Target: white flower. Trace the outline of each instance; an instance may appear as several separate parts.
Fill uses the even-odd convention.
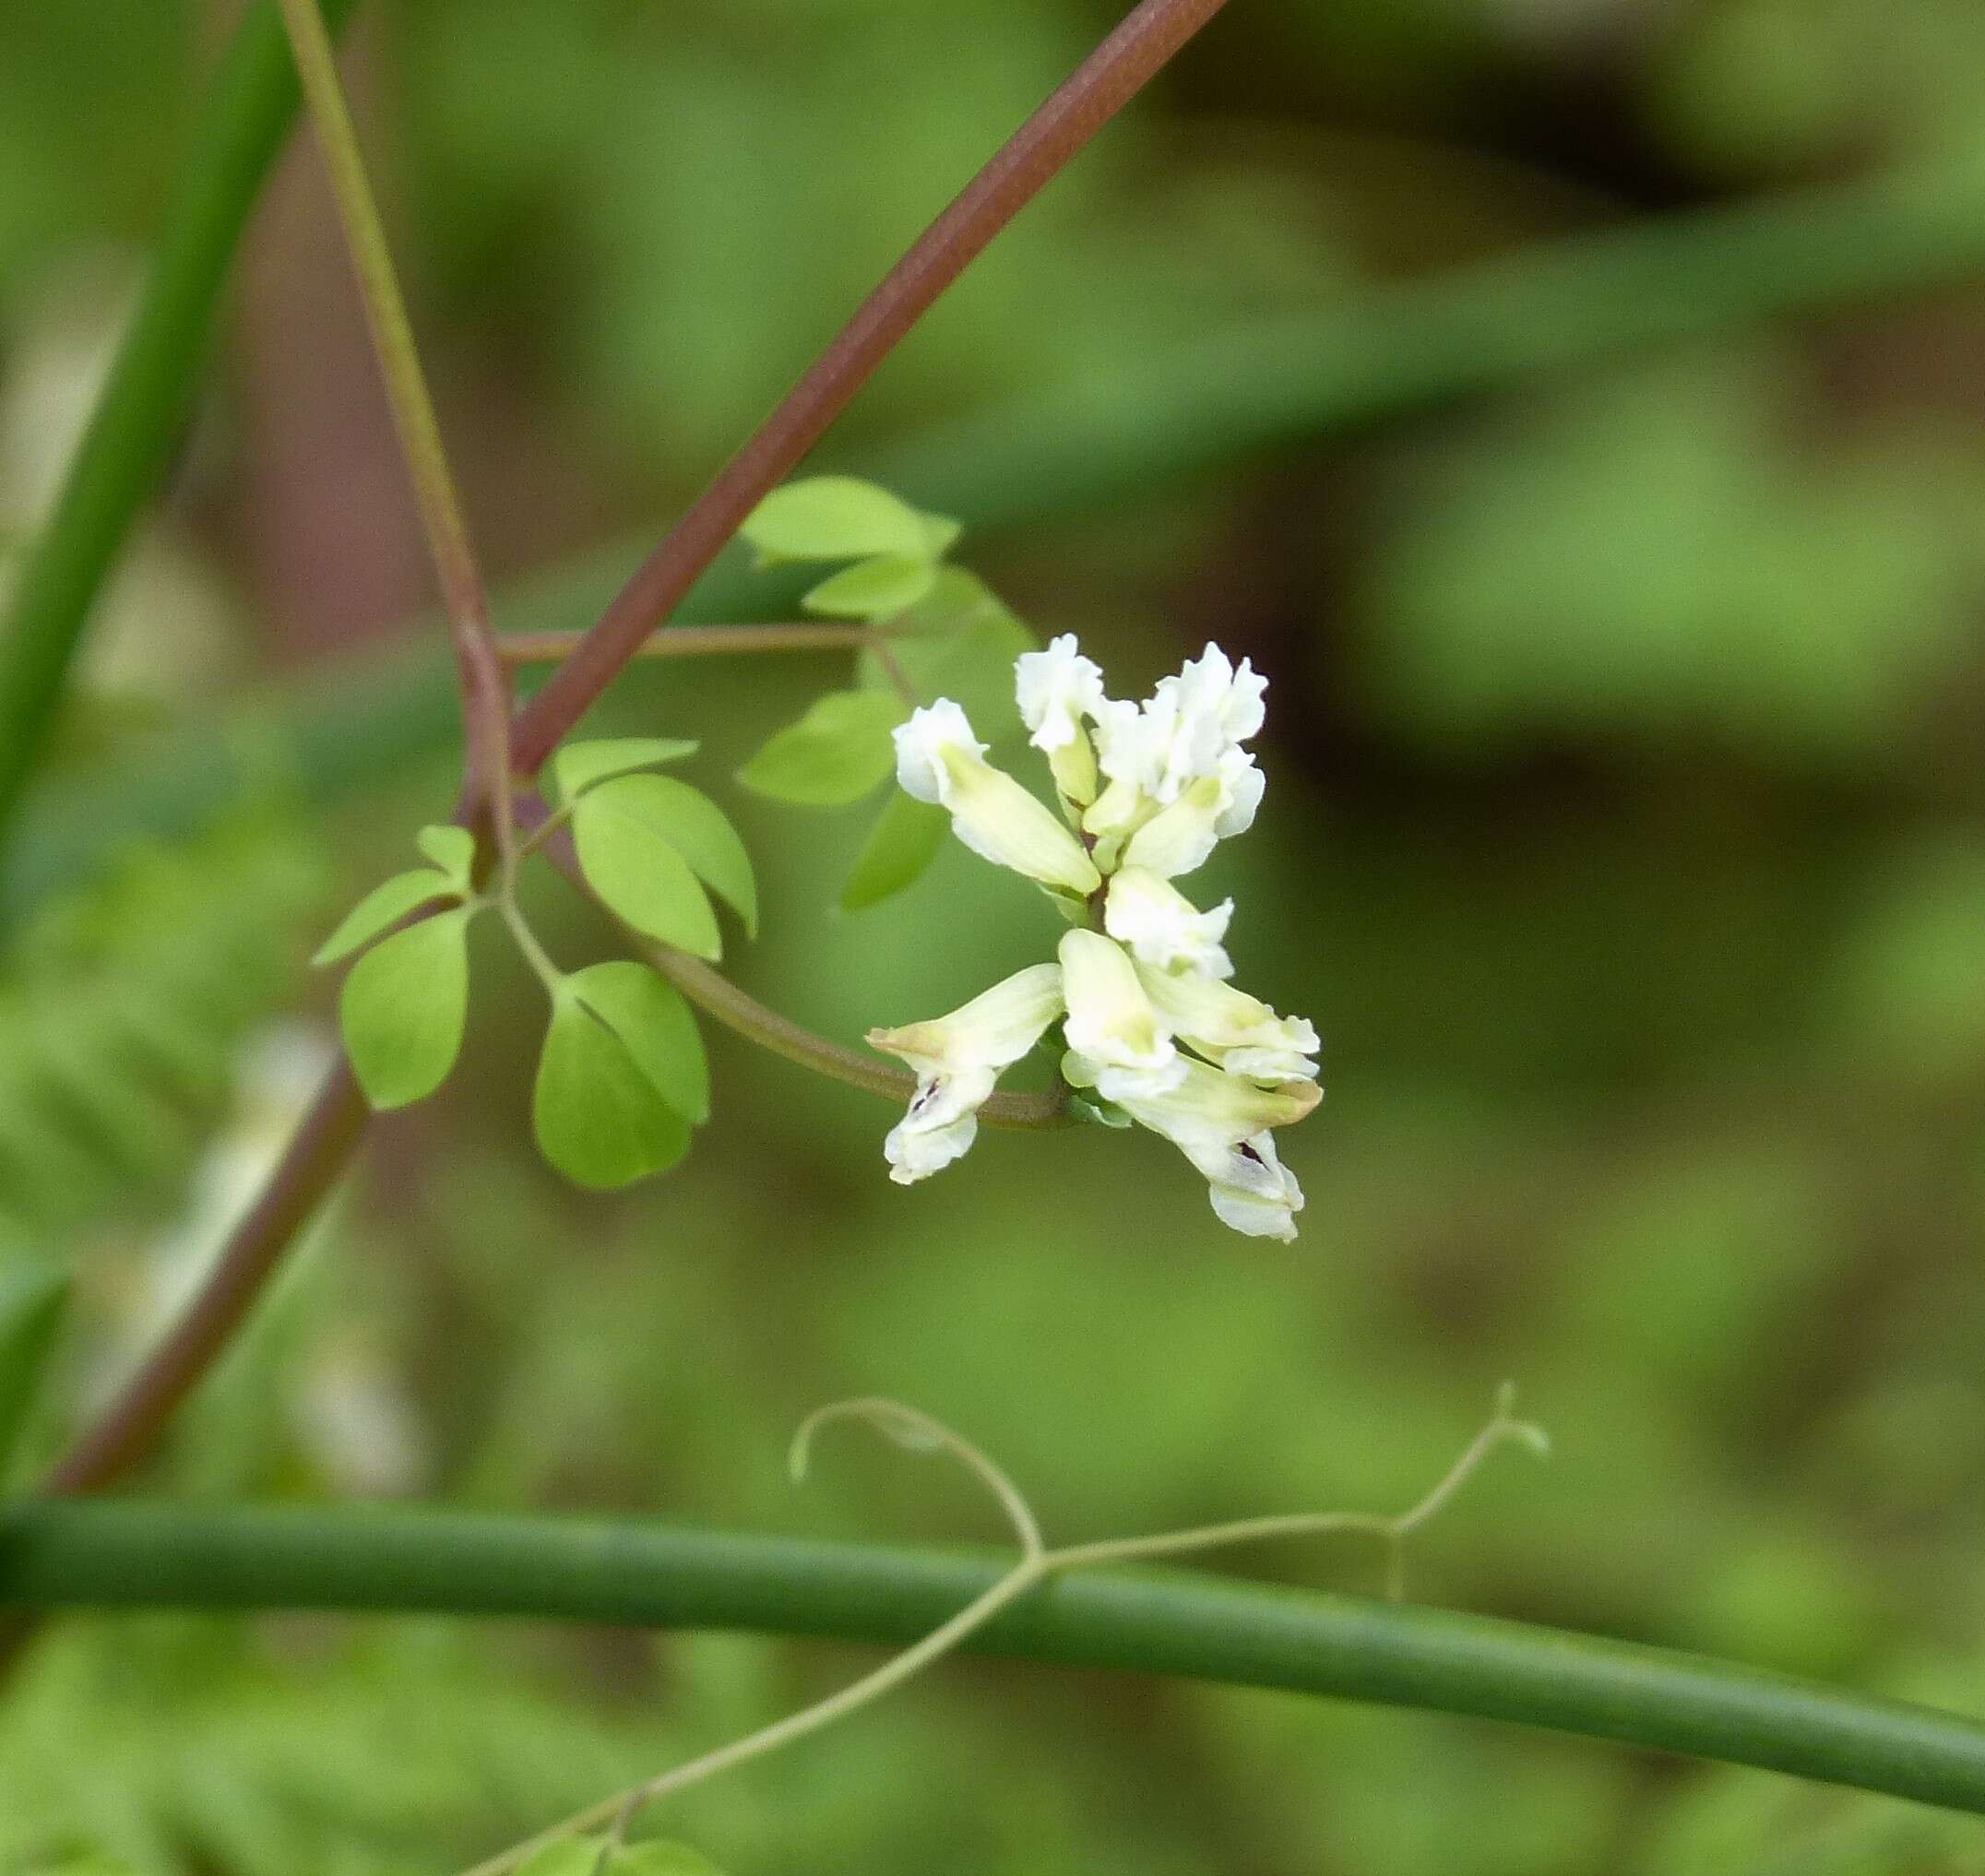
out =
[[[1102,671],[1093,661],[1078,653],[1076,637],[1069,633],[1053,638],[1044,651],[1022,654],[1016,661],[1016,700],[1033,746],[1050,754],[1072,742],[1083,732],[1080,724],[1104,702]]]
[[[1155,1093],[1135,1075],[1076,1057],[1064,1059],[1064,1075],[1074,1086],[1089,1087],[1124,1110],[1135,1121],[1171,1140],[1208,1181],[1210,1202],[1222,1221],[1243,1233],[1291,1241],[1296,1234],[1292,1217],[1304,1204],[1298,1181],[1280,1165],[1268,1130],[1298,1122],[1313,1110],[1322,1097],[1314,1083],[1298,1080],[1266,1088],[1189,1059],[1176,1086]]]
[[[1208,976],[1172,972],[1140,964],[1139,976],[1156,1009],[1174,1034],[1230,1075],[1269,1082],[1316,1076],[1319,1040],[1313,1025],[1304,1018],[1281,1018],[1266,1003]]]
[[[870,1046],[899,1056],[918,1074],[918,1086],[904,1119],[886,1137],[885,1151],[895,1182],[910,1184],[953,1162],[969,1149],[978,1132],[977,1110],[992,1092],[999,1072],[1031,1050],[1063,1009],[1062,973],[1057,966],[1043,963],[1016,973],[946,1016],[897,1028],[869,1031]]]
[[[984,745],[976,740],[960,706],[944,698],[933,706],[919,709],[894,731],[899,784],[916,799],[943,804],[951,813],[954,832],[972,851],[1049,886],[1084,898],[1100,885],[1100,875],[1083,847],[1052,812],[1012,778],[983,761]]]
[[[1147,994],[1129,955],[1108,937],[1078,928],[1064,933],[1059,948],[1067,1013],[1065,1031],[1069,1048],[1104,1069],[1133,1076],[1141,1089],[1152,1093],[1175,1086],[1185,1071],[1170,1035]]]
[[[1234,908],[1231,897],[1204,913],[1159,875],[1139,867],[1123,867],[1110,879],[1104,908],[1104,927],[1108,934],[1128,947],[1138,962],[1164,971],[1182,969],[1218,978],[1230,977],[1233,968],[1222,943]]]
[[[1213,829],[1218,838],[1229,838],[1249,830],[1265,793],[1266,779],[1252,755],[1242,750],[1231,747],[1223,752],[1215,767],[1214,775],[1222,786],[1222,804]]]
[[[893,1179],[908,1184],[950,1163],[969,1148],[998,1074],[1064,1016],[1063,1079],[1174,1143],[1207,1180],[1214,1213],[1234,1230],[1289,1241],[1304,1195],[1279,1158],[1271,1130],[1301,1121],[1318,1102],[1315,1028],[1234,989],[1225,941],[1234,901],[1203,911],[1169,882],[1202,864],[1218,842],[1250,827],[1263,797],[1264,777],[1245,744],[1264,727],[1266,679],[1210,644],[1140,704],[1107,698],[1099,669],[1066,634],[1016,661],[1016,699],[1035,747],[1045,752],[1075,836],[1014,779],[988,765],[962,709],[949,699],[918,711],[896,731],[899,781],[911,795],[946,807],[959,837],[976,851],[1049,886],[1076,926],[1062,937],[1056,965],[1035,966],[942,1020],[869,1035],[917,1069],[917,1094],[886,1146]]]
[[[1209,1195],[1215,1214],[1229,1227],[1246,1235],[1274,1238],[1286,1243],[1296,1240],[1294,1215],[1303,1209],[1306,1201],[1294,1174],[1281,1164],[1271,1134],[1265,1132],[1239,1144],[1232,1151],[1220,1176],[1209,1176]]]

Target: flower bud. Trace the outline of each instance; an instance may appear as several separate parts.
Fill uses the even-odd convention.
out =
[[[1315,1055],[1320,1046],[1314,1027],[1306,1019],[1279,1017],[1266,1003],[1208,976],[1166,971],[1139,964],[1139,977],[1159,1013],[1173,1033],[1230,1075],[1267,1081],[1284,1081],[1317,1075]]]
[[[895,730],[899,782],[916,799],[941,803],[951,813],[955,833],[972,851],[1048,886],[1086,897],[1100,884],[1100,876],[1084,848],[1052,813],[1011,777],[987,764],[960,706],[949,699],[916,712]]]
[[[1304,1204],[1299,1184],[1278,1160],[1269,1129],[1299,1122],[1317,1106],[1322,1095],[1314,1083],[1300,1080],[1266,1087],[1186,1059],[1180,1081],[1170,1090],[1154,1093],[1120,1071],[1065,1063],[1064,1072],[1078,1086],[1090,1086],[1140,1123],[1171,1140],[1208,1181],[1211,1204],[1222,1221],[1243,1233],[1291,1241],[1296,1233],[1292,1217]]]
[[[918,1087],[903,1121],[889,1134],[884,1149],[896,1183],[911,1184],[961,1158],[977,1137],[977,1110],[992,1092],[999,1071],[1028,1052],[1063,1009],[1061,971],[1057,966],[1042,964],[1015,973],[948,1015],[896,1028],[870,1030],[867,1039],[873,1048],[899,1056],[919,1075]]]
[[[1064,933],[1059,949],[1067,1012],[1065,1033],[1070,1049],[1099,1067],[1132,1076],[1142,1089],[1154,1092],[1175,1085],[1183,1069],[1170,1035],[1155,1011],[1129,956],[1108,937],[1079,928]]]

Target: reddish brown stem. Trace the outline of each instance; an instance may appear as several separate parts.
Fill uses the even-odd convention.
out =
[[[1144,0],[1022,127],[892,269],[813,367],[632,577],[583,642],[519,715],[512,745],[518,774],[531,776],[610,684],[652,629],[664,622],[761,499],[794,469],[916,321],[1004,228],[1223,6],[1226,0]]]
[[[238,1226],[190,1305],[92,1427],[53,1469],[41,1488],[52,1495],[74,1495],[100,1490],[149,1454],[165,1424],[232,1335],[286,1249],[318,1208],[348,1164],[368,1122],[368,1109],[348,1068],[341,1063],[327,1079],[270,1181]]]
[[[1144,0],[1007,144],[890,273],[814,367],[644,564],[554,677],[516,720],[512,758],[518,773],[532,774],[707,566],[758,501],[794,467],[917,319],[1015,216],[1224,4],[1226,0]],[[99,1489],[140,1463],[154,1449],[171,1415],[225,1344],[290,1242],[343,1173],[369,1119],[347,1068],[328,1079],[260,1200],[235,1231],[202,1291],[99,1421],[56,1466],[46,1489],[73,1493]],[[489,791],[471,781],[457,817],[466,824],[485,823],[493,804]]]

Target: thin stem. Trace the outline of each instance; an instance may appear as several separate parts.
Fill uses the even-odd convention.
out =
[[[740,1036],[784,1060],[850,1086],[897,1103],[907,1102],[916,1090],[916,1077],[907,1071],[862,1053],[800,1026],[755,999],[706,963],[668,946],[637,939],[649,960],[699,1009]],[[1022,1131],[1053,1130],[1076,1123],[1060,1084],[1053,1091],[1040,1094],[996,1091],[979,1110],[981,1122],[996,1128]]]
[[[901,627],[820,623],[771,623],[676,625],[649,633],[630,654],[633,659],[737,655],[820,649],[857,649],[908,634]],[[587,636],[577,630],[500,634],[495,642],[500,657],[512,665],[558,664],[569,657]]]
[[[519,773],[532,776],[655,628],[662,623],[764,496],[795,468],[866,381],[939,296],[1034,196],[1220,9],[1225,0],[1143,0],[999,151],[885,279],[812,368],[641,566],[588,635],[523,711],[517,725],[515,761]]]
[[[0,617],[0,840],[43,754],[97,597],[122,544],[162,480],[180,445],[222,281],[249,209],[297,108],[296,77],[273,7],[259,4],[249,8],[227,48],[194,127],[188,157],[174,187],[143,291],[51,515],[26,556]],[[351,12],[353,0],[326,0],[334,24]]]
[[[470,791],[489,805],[501,852],[511,847],[510,679],[495,645],[486,594],[393,262],[317,0],[279,0],[305,93],[329,172],[375,352],[451,628],[461,690]]]
[[[863,1420],[897,1443],[918,1450],[942,1450],[957,1459],[984,1483],[1012,1526],[1021,1557],[1007,1573],[939,1626],[871,1672],[798,1712],[580,1811],[531,1838],[474,1867],[466,1876],[504,1876],[548,1846],[602,1823],[612,1823],[612,1841],[621,1841],[644,1806],[813,1734],[880,1699],[949,1653],[1046,1575],[1051,1563],[1034,1514],[1010,1477],[986,1452],[943,1423],[897,1401],[863,1397],[819,1408],[802,1422],[790,1444],[790,1467],[796,1483],[805,1477],[812,1442],[821,1427],[841,1419]]]
[[[341,1173],[364,1130],[370,1112],[347,1066],[340,1063],[321,1090],[275,1174],[239,1224],[192,1301],[83,1439],[59,1460],[40,1489],[51,1494],[83,1493],[101,1489],[149,1453],[165,1423],[239,1325],[289,1243],[315,1213]]]
[[[502,826],[513,770],[532,775],[761,499],[800,458],[919,316],[1040,187],[1218,10],[1224,0],[1146,0],[1002,150],[888,277],[818,363],[653,555],[515,725],[501,777],[468,786],[457,818],[466,825],[492,814]],[[212,1360],[297,1229],[337,1182],[363,1133],[368,1110],[347,1067],[340,1063],[216,1271],[217,1299],[202,1293],[99,1423],[55,1468],[60,1490],[94,1490],[152,1450],[172,1410]],[[1007,1097],[1021,1111],[1008,1124],[1057,1125],[1051,1098]],[[469,643],[457,624],[458,662]]]
[[[1047,1567],[1040,1557],[1026,1557],[947,1621],[868,1674],[775,1723],[576,1812],[541,1834],[475,1866],[466,1876],[504,1876],[552,1845],[605,1823],[620,1827],[641,1807],[814,1734],[887,1694],[957,1648],[1044,1578]]]

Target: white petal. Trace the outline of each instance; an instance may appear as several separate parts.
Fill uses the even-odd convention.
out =
[[[1040,964],[1013,974],[945,1016],[900,1027],[871,1029],[866,1038],[872,1047],[898,1056],[924,1078],[959,1070],[999,1069],[1015,1063],[1030,1051],[1063,1010],[1062,972],[1056,964]]]
[[[1045,885],[1085,898],[1102,883],[1093,860],[1062,820],[1011,777],[955,747],[941,754],[946,781],[943,802],[951,811],[954,832],[968,848],[987,859]]]
[[[969,1069],[921,1080],[904,1118],[886,1139],[885,1153],[894,1183],[911,1184],[953,1163],[969,1150],[977,1134],[977,1110],[992,1090],[996,1073],[990,1069]]]
[[[977,741],[961,706],[946,697],[927,707],[920,708],[894,730],[899,786],[916,799],[928,802],[948,802],[948,773],[945,756],[948,751],[962,751],[974,760],[981,758],[987,746]]]
[[[1078,928],[1064,934],[1059,950],[1068,1014],[1064,1032],[1070,1049],[1101,1068],[1135,1075],[1140,1094],[1175,1086],[1184,1070],[1171,1038],[1146,993],[1129,955],[1108,937]]]
[[[1182,969],[1212,977],[1230,977],[1233,968],[1222,944],[1234,908],[1231,897],[1204,913],[1159,875],[1141,867],[1125,866],[1110,880],[1104,912],[1105,931],[1129,948],[1139,963],[1163,970]]]
[[[1078,651],[1076,638],[1071,634],[1054,637],[1044,651],[1023,653],[1016,661],[1016,700],[1033,745],[1050,754],[1073,742],[1081,732],[1079,723],[1103,702],[1103,679],[1099,667]]]
[[[1211,977],[1160,970],[1140,963],[1140,980],[1171,1030],[1230,1075],[1277,1082],[1316,1075],[1319,1041],[1313,1026],[1304,1018],[1283,1018],[1263,1002]]]

